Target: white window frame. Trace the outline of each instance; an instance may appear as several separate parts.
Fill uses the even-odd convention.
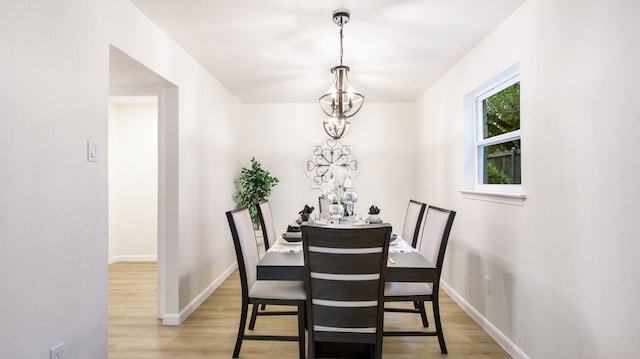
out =
[[[464,125],[465,133],[464,137],[465,155],[464,186],[461,191],[466,198],[476,199],[502,203],[521,205],[526,197],[522,184],[483,184],[483,165],[484,161],[483,150],[486,146],[514,140],[522,139],[521,129],[485,139],[483,130],[484,126],[484,119],[482,115],[483,107],[483,100],[519,82],[520,78],[519,64],[515,64],[469,93],[464,98]]]

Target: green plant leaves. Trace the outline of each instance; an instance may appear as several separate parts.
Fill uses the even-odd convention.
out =
[[[251,169],[243,167],[238,178],[238,190],[234,196],[238,208],[245,207],[249,207],[250,214],[254,223],[257,223],[257,204],[262,201],[266,200],[270,194],[272,189],[279,181],[278,177],[271,176],[270,172],[261,168],[261,163],[253,158],[251,160]]]

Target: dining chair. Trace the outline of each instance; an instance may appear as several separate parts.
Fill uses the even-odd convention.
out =
[[[305,310],[306,294],[303,281],[277,281],[257,280],[257,265],[259,258],[254,229],[249,211],[247,207],[239,209],[231,210],[226,213],[234,244],[240,277],[242,298],[240,321],[233,357],[238,358],[243,340],[267,340],[298,341],[300,358],[305,358]],[[298,317],[298,336],[252,335],[245,335],[245,329],[249,303],[253,305],[254,312],[257,311],[257,306],[261,304],[269,304],[291,306],[297,306],[297,312],[261,312],[260,315],[275,315],[295,313]],[[250,329],[254,328],[250,325]]]
[[[436,277],[432,283],[423,282],[419,283],[407,282],[392,282],[385,284],[384,302],[409,302],[418,303],[424,314],[424,302],[431,300],[435,325],[435,331],[416,330],[412,331],[385,331],[384,336],[437,336],[442,354],[447,354],[447,350],[442,329],[441,319],[439,309],[439,285],[445,253],[450,233],[456,212],[451,210],[440,208],[431,205],[427,207],[419,252],[424,257],[436,266]],[[429,326],[423,320],[423,326]]]
[[[381,358],[384,310],[384,287],[391,227],[389,224],[373,224],[358,226],[342,227],[318,224],[303,224],[301,228],[305,269],[305,281],[307,301],[308,358],[313,359],[320,355],[325,355],[354,358],[363,354],[367,357]]]
[[[258,213],[259,222],[262,230],[265,249],[265,253],[275,243],[278,237],[276,233],[275,226],[271,209],[268,200],[266,200],[258,203],[257,209]]]
[[[402,238],[409,242],[412,246],[412,247],[416,248],[420,228],[424,215],[426,208],[426,204],[412,199],[410,199],[407,209],[402,233]]]
[[[323,196],[319,196],[318,198],[319,204],[318,210],[319,216],[321,219],[330,217],[329,212],[329,207],[332,203],[329,201]]]
[[[274,245],[278,237],[276,233],[272,212],[268,200],[265,200],[258,203],[257,207],[258,217],[263,235],[264,249],[264,254],[271,247]],[[264,314],[258,312],[258,306],[254,306],[252,312],[249,328],[253,330],[255,325],[256,319],[258,315],[271,315],[266,313]],[[264,311],[266,308],[266,303],[263,303],[259,308]],[[279,312],[278,315],[295,314],[295,312],[291,313]]]
[[[426,208],[426,204],[412,199],[410,199],[407,209],[402,234],[402,238],[407,241],[412,247],[416,248],[420,229]],[[412,309],[403,307],[402,308],[385,306],[385,312],[416,313],[421,315],[422,322],[424,327],[428,327],[429,325],[425,307],[423,302],[415,301]]]

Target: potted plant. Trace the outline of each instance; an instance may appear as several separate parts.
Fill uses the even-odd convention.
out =
[[[270,194],[272,189],[279,181],[278,177],[271,176],[270,172],[261,168],[261,163],[252,158],[251,161],[251,168],[243,167],[238,179],[238,191],[233,196],[238,208],[244,207],[248,207],[251,215],[252,220],[256,229],[260,228],[257,214],[257,204],[262,201],[266,200]]]

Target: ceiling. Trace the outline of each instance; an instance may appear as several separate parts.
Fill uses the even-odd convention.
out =
[[[110,74],[109,85],[112,90],[120,89],[143,88],[171,87],[176,86],[171,83],[115,47],[111,46],[109,58]]]
[[[329,69],[339,64],[339,27],[332,22],[332,10],[343,7],[351,11],[351,21],[344,26],[344,52],[343,63],[351,68],[349,76],[352,86],[365,95],[365,102],[413,102],[450,68],[520,5],[524,0],[317,0],[130,0],[134,4],[244,103],[269,103],[314,102],[330,87],[333,78]]]

